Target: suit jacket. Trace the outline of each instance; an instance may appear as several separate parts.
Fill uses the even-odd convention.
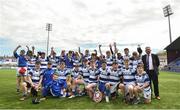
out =
[[[151,54],[152,58],[153,65],[154,69],[157,74],[159,73],[158,68],[160,64],[158,56],[155,54]],[[146,54],[142,56],[142,59],[144,66],[145,71],[147,71],[147,67],[146,60],[147,55]]]

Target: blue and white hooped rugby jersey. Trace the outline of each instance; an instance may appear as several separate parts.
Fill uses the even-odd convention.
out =
[[[140,75],[136,74],[135,76],[135,80],[137,84],[137,85],[141,87],[142,86],[146,83],[149,83],[150,85],[150,80],[148,74],[145,72],[144,71],[142,75]]]
[[[28,61],[27,65],[28,65],[27,71],[28,70],[29,71],[35,68],[35,64],[37,60],[36,58],[30,58]]]
[[[116,62],[118,63],[118,67],[120,70],[123,66],[123,59],[121,58],[118,59],[117,57]]]
[[[45,59],[40,58],[39,60],[41,63],[41,70],[43,70],[47,69],[47,66],[48,60],[44,58]]]
[[[59,62],[59,57],[55,56],[57,57],[48,57],[50,58],[47,60],[52,62],[52,68],[55,70],[56,69]]]
[[[120,81],[121,75],[122,77],[122,72],[119,70],[121,69],[115,70],[111,68],[109,71],[109,83],[114,84],[118,84]]]
[[[40,81],[40,77],[42,73],[43,72],[39,69],[38,71],[36,68],[34,68],[30,70],[28,74],[28,76],[31,76],[31,79],[33,83],[38,83]]]
[[[130,68],[124,68],[126,67],[122,68],[122,71],[121,69],[123,76],[124,82],[123,83],[127,85],[130,84],[134,84],[135,82],[135,76],[136,72],[135,71],[137,70],[129,67]]]
[[[107,68],[103,69],[101,68],[97,71],[99,71],[99,81],[102,83],[107,83],[109,80],[109,69]]]
[[[58,73],[59,79],[66,81],[64,80],[66,80],[66,76],[70,74],[70,71],[67,69],[62,69],[64,70],[60,69],[57,69],[56,72]]]
[[[91,59],[91,55],[89,53],[88,55],[84,55],[83,58],[83,59],[87,59],[89,62]]]
[[[113,60],[112,56],[104,58],[106,59],[107,66],[110,67],[112,66]]]
[[[82,75],[82,70],[79,68],[77,71],[74,67],[71,73],[71,74],[73,78],[74,79],[78,78],[78,76]]]
[[[94,68],[93,70],[93,68],[89,68],[88,73],[89,71],[89,83],[97,83],[98,81],[97,80],[99,73],[98,74],[98,69]]]
[[[77,65],[82,66],[82,63],[80,58],[76,59],[78,58],[73,58],[72,61],[73,61],[73,65]]]
[[[131,60],[131,62],[133,66],[133,67],[137,69],[137,65],[142,63],[142,60],[140,59],[135,59]]]
[[[89,67],[85,66],[84,66],[81,68],[82,72],[83,80],[86,82],[90,81],[89,80]]]

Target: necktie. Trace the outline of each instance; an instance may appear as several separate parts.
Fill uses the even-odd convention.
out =
[[[149,55],[147,54],[146,60],[147,70],[149,70]]]

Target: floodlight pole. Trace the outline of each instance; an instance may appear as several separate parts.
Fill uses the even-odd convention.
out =
[[[173,13],[171,9],[171,7],[172,6],[168,5],[163,8],[164,16],[164,17],[168,17],[169,31],[170,43],[172,43],[171,29],[170,16],[170,15],[174,14]]]
[[[46,31],[48,31],[47,44],[47,51],[46,54],[48,58],[49,45],[49,39],[50,31],[52,31],[52,24],[48,23],[46,25]]]
[[[172,43],[172,39],[171,32],[171,27],[170,18],[170,14],[168,17],[169,29],[169,31],[170,43]]]

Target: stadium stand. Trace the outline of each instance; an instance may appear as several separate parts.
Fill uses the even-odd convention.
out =
[[[164,67],[164,70],[176,72],[180,72],[180,37],[178,37],[178,38],[165,48],[165,49],[167,52],[167,57],[168,65]]]

